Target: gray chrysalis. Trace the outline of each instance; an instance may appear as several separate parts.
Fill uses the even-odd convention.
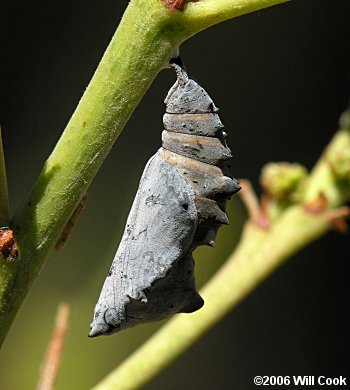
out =
[[[128,218],[123,236],[95,308],[94,319],[91,325],[90,337],[112,333],[144,322],[157,321],[179,312],[192,312],[198,310],[204,302],[195,288],[193,251],[200,245],[214,246],[215,236],[220,225],[229,223],[224,207],[227,199],[239,189],[238,181],[228,175],[228,161],[231,157],[231,152],[226,144],[223,126],[217,113],[217,109],[207,92],[196,82],[188,77],[187,73],[178,65],[172,62],[177,74],[177,80],[165,98],[166,112],[163,118],[164,130],[162,134],[162,146],[148,162],[141,178],[139,187]]]

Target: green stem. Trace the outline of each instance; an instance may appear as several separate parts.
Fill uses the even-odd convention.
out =
[[[45,165],[29,196],[13,218],[13,224],[20,253],[20,261],[0,264],[0,345],[4,339],[19,307],[37,275],[44,261],[52,249],[76,206],[88,187],[122,129],[142,97],[160,70],[166,66],[170,58],[176,55],[179,45],[189,37],[211,25],[230,18],[286,1],[282,0],[219,0],[216,6],[213,0],[202,0],[201,2],[188,4],[183,12],[169,11],[160,0],[132,0],[86,91],[62,136]]]
[[[289,207],[273,224],[269,230],[263,230],[253,223],[248,221],[245,225],[239,245],[223,266],[206,285],[201,292],[205,302],[204,307],[195,313],[176,315],[142,346],[115,370],[96,386],[92,390],[133,389],[139,389],[169,364],[234,307],[276,268],[298,251],[327,232],[331,226],[324,213],[310,214],[306,212],[303,205],[295,205]],[[329,199],[329,207],[337,207],[350,198],[350,188],[334,177],[334,171],[328,162],[325,154],[316,166],[309,179],[309,187],[317,186],[318,190],[308,201],[312,201],[318,197],[318,191],[322,191],[330,185],[333,196]],[[327,149],[327,155],[336,149],[342,151],[345,160],[350,153],[350,130],[341,130],[336,135]],[[347,177],[350,178],[350,166],[347,170]],[[312,188],[308,188],[308,193],[313,192]],[[344,159],[339,163],[344,167]],[[328,179],[333,174],[333,181]],[[320,165],[322,169],[320,174]]]
[[[9,211],[8,190],[7,184],[6,169],[5,160],[3,148],[1,126],[0,129],[0,227],[7,227],[9,223]]]

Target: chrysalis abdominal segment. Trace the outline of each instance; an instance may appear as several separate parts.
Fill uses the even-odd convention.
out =
[[[204,303],[195,288],[193,252],[200,245],[214,246],[215,236],[220,225],[228,223],[225,207],[226,200],[239,189],[238,181],[228,175],[231,153],[226,144],[223,126],[217,113],[217,109],[206,91],[187,75],[179,65],[172,64],[177,74],[177,80],[165,99],[166,111],[163,120],[165,129],[162,134],[162,146],[148,162],[143,173],[137,193],[127,221],[125,231],[95,308],[94,320],[91,326],[90,337],[107,334],[145,322],[156,321],[176,313],[197,311]]]

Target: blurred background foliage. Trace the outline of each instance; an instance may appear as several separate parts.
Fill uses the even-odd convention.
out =
[[[227,129],[229,144],[234,152],[233,171],[235,176],[249,178],[256,185],[261,166],[270,161],[298,161],[310,169],[337,127],[338,117],[347,104],[349,95],[350,2],[346,0],[296,0],[290,3],[223,23],[205,31],[184,44],[180,51],[191,75],[203,84],[221,110],[220,115]],[[35,388],[40,363],[50,336],[58,302],[64,300],[72,306],[72,323],[57,386],[57,390],[88,389],[131,353],[162,324],[140,326],[110,337],[87,338],[95,303],[118,244],[145,163],[160,145],[164,97],[175,79],[173,72],[163,70],[135,112],[89,190],[88,204],[66,248],[49,259],[23,306],[0,355],[0,388],[6,390],[23,390]],[[201,388],[206,389],[253,389],[253,375],[345,375],[348,366],[349,334],[348,308],[350,257],[349,237],[332,232],[324,239],[307,248],[276,272],[233,312],[147,387],[151,389]],[[70,3],[38,0],[34,2],[8,2],[3,8],[1,28],[3,36],[1,94],[1,115],[12,211],[18,206],[33,183],[47,157],[57,141],[94,71],[127,5],[127,1],[106,0],[98,2],[79,0]],[[197,282],[201,286],[232,251],[238,239],[245,212],[236,197],[229,205],[230,226],[221,229],[215,249],[202,248],[195,253]]]

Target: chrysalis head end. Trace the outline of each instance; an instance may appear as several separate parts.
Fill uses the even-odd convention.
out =
[[[166,112],[170,114],[193,114],[216,113],[218,110],[208,93],[194,80],[189,77],[184,67],[180,58],[177,58],[170,61],[171,66],[175,69],[177,76],[177,80],[169,92],[165,100],[166,108]]]

